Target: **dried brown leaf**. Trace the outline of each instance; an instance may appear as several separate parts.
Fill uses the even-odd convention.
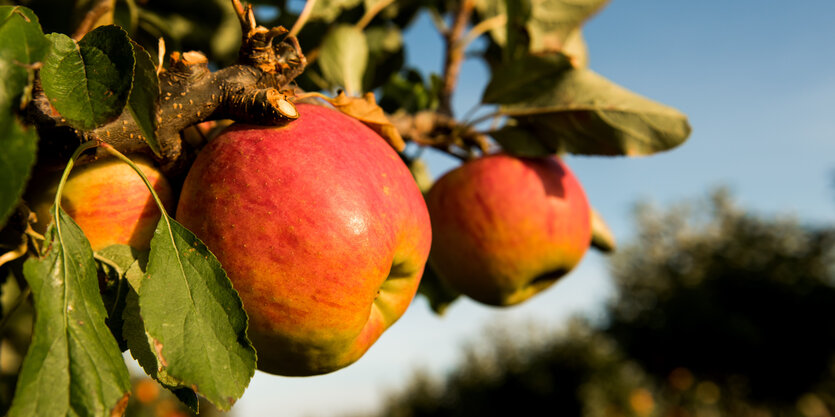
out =
[[[366,93],[364,97],[353,97],[347,96],[344,92],[340,92],[335,98],[324,98],[341,112],[358,120],[369,127],[385,139],[397,152],[402,152],[405,148],[405,143],[398,130],[388,118],[381,107],[376,103],[376,99],[373,93]]]

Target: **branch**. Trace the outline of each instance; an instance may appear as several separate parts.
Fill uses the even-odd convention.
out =
[[[477,131],[470,125],[460,123],[453,118],[438,112],[427,110],[411,115],[401,111],[389,117],[391,121],[404,139],[412,141],[419,145],[432,147],[447,153],[462,160],[470,159],[477,155],[476,150],[483,154],[490,153],[490,143],[485,135]]]
[[[78,41],[87,33],[99,25],[112,23],[112,13],[115,7],[115,0],[98,0],[85,15],[73,34],[72,38]],[[111,14],[103,21],[109,13]]]
[[[362,31],[373,19],[380,12],[388,6],[395,2],[393,0],[380,0],[367,10],[365,12],[361,19],[357,22],[356,27]]]
[[[289,35],[292,36],[297,36],[301,30],[308,20],[311,13],[315,5],[316,0],[307,0],[305,5],[303,9],[291,29]]]
[[[457,84],[460,69],[464,56],[461,40],[475,5],[475,0],[461,0],[452,25],[449,29],[443,33],[445,40],[446,50],[443,77],[443,85],[440,94],[440,103],[439,112],[449,116],[453,116],[452,103],[452,96]]]
[[[162,152],[161,166],[168,175],[177,174],[188,167],[194,155],[184,145],[179,132],[191,125],[207,120],[230,119],[247,123],[270,125],[282,124],[298,117],[295,107],[283,92],[292,81],[303,72],[307,62],[295,37],[289,36],[285,27],[268,28],[256,24],[251,6],[243,7],[239,0],[232,0],[241,22],[243,38],[237,64],[214,72],[209,71],[207,58],[200,52],[171,53],[170,69],[159,73],[160,96],[157,100],[157,136]],[[81,132],[73,129],[54,110],[43,92],[36,83],[34,97],[28,108],[28,118],[38,125],[42,146],[47,148],[56,165],[65,162],[67,150],[73,149],[81,142],[93,139],[108,143],[123,153],[150,152],[138,125],[128,111],[124,111],[117,119],[94,130]],[[99,148],[92,159],[102,156],[107,152]]]
[[[504,13],[482,21],[472,27],[465,37],[458,42],[456,46],[465,51],[467,47],[481,35],[493,29],[506,25],[507,17]]]
[[[0,266],[17,259],[21,257],[27,253],[28,249],[28,237],[25,235],[23,235],[21,242],[16,248],[10,251],[3,253],[0,257]]]

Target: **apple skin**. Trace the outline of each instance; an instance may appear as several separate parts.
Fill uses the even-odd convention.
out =
[[[63,190],[61,206],[81,228],[94,251],[116,244],[124,244],[140,250],[148,249],[161,213],[151,194],[139,175],[127,164],[114,158],[106,158],[73,168]],[[34,191],[30,206],[37,216],[38,222],[34,225],[35,230],[43,233],[52,219],[50,211],[60,179],[59,174],[32,180],[35,185],[29,189]],[[174,207],[173,191],[168,181],[154,165],[151,159],[140,155],[130,155],[133,161],[147,177],[168,212]]]
[[[190,169],[183,186],[176,219],[196,234],[219,259],[240,296],[249,318],[248,334],[258,354],[258,369],[269,373],[291,376],[316,375],[335,371],[357,361],[389,326],[405,312],[416,292],[431,246],[431,225],[423,198],[403,161],[381,137],[359,122],[335,110],[311,104],[297,104],[300,118],[282,127],[231,126],[203,149]]]
[[[577,265],[590,245],[591,235],[590,207],[580,183],[564,163],[556,158],[521,158],[503,154],[494,154],[467,162],[441,177],[426,194],[433,230],[433,240],[429,263],[441,280],[453,289],[481,303],[496,306],[508,306],[523,302],[551,285]]]

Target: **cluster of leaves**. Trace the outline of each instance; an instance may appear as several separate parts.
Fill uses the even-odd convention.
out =
[[[773,415],[797,417],[831,415],[835,407],[833,388],[835,381],[835,321],[830,312],[835,296],[835,231],[830,227],[804,226],[791,219],[763,218],[737,209],[725,193],[716,193],[711,200],[661,211],[644,205],[638,212],[639,234],[610,259],[617,291],[607,308],[607,321],[594,324],[578,319],[556,333],[536,327],[526,332],[525,326],[490,329],[490,338],[469,349],[460,366],[442,381],[418,374],[404,392],[391,396],[381,416],[456,416],[517,413],[521,409],[546,410],[549,414],[594,416]]]
[[[3,132],[4,162],[0,167],[5,180],[2,184],[3,199],[0,205],[0,223],[4,223],[17,205],[36,160],[38,137],[35,129],[24,125],[16,115],[25,108],[31,97],[36,68],[40,84],[55,110],[71,126],[80,130],[90,130],[113,120],[125,111],[130,112],[141,129],[150,148],[160,153],[155,137],[156,124],[155,115],[156,101],[159,91],[156,67],[146,49],[131,40],[127,32],[116,26],[104,26],[92,31],[77,42],[65,34],[57,33],[44,34],[34,13],[25,7],[1,6],[3,19],[0,34],[4,40],[0,56],[8,76],[3,78],[0,128]]]
[[[479,13],[486,18],[494,18],[504,13],[507,17],[507,26],[490,31],[492,43],[485,53],[485,59],[491,64],[492,77],[483,94],[482,102],[500,105],[498,114],[509,117],[507,124],[491,134],[507,151],[526,156],[539,156],[557,153],[567,153],[591,155],[645,155],[673,148],[685,140],[691,131],[686,117],[676,110],[628,91],[586,68],[587,54],[580,29],[582,22],[605,5],[606,0],[577,2],[552,1],[548,2],[515,2],[477,1]]]
[[[605,5],[606,0],[566,1],[533,1],[477,0],[470,22],[472,29],[449,45],[487,62],[492,74],[481,98],[482,106],[499,106],[492,116],[507,120],[503,127],[488,132],[505,151],[526,156],[542,156],[563,153],[595,155],[645,155],[673,148],[685,140],[691,132],[687,118],[676,110],[628,91],[586,68],[587,54],[581,32],[582,24]],[[401,34],[420,10],[434,15],[440,26],[446,25],[444,17],[455,13],[461,2],[411,0],[394,2],[367,23],[363,14],[385,0],[323,0],[317,2],[300,36],[302,47],[317,58],[300,81],[303,86],[314,90],[344,88],[350,92],[381,91],[381,105],[389,112],[437,110],[442,101],[444,74],[430,74],[427,78],[403,61],[405,46]],[[480,51],[466,48],[484,30],[490,33]],[[288,24],[296,15],[285,7],[279,6],[280,23]],[[474,122],[461,119],[462,125]]]
[[[142,254],[126,246],[112,246],[94,254],[82,231],[59,205],[50,210],[53,220],[36,254],[2,270],[4,280],[22,276],[31,291],[37,316],[29,347],[18,376],[14,399],[8,410],[9,415],[119,415],[127,403],[131,381],[121,352],[128,348],[148,374],[172,390],[183,402],[196,409],[198,393],[221,409],[227,409],[241,396],[255,370],[255,353],[245,334],[247,319],[237,295],[217,260],[195,236],[164,213],[148,251]],[[120,27],[109,25],[96,28],[77,41],[61,33],[43,34],[36,15],[25,7],[4,6],[0,8],[0,38],[5,39],[0,64],[10,74],[3,78],[3,117],[0,124],[7,163],[2,164],[4,193],[0,213],[4,222],[14,212],[35,161],[38,138],[34,127],[25,127],[16,114],[28,102],[36,62],[40,84],[55,110],[76,130],[89,130],[110,122],[124,112],[130,112],[152,149],[158,149],[154,141],[156,101],[159,93],[156,67],[149,54]],[[64,181],[77,157],[96,143],[91,141],[79,148],[64,172]],[[20,208],[10,223],[25,220],[26,211]],[[99,280],[116,284],[100,294]],[[26,241],[33,234],[19,236]]]
[[[19,260],[0,262],[0,279],[31,290],[37,317],[31,343],[17,380],[11,415],[107,414],[124,406],[130,382],[120,353],[128,348],[147,373],[195,408],[198,394],[226,410],[241,396],[255,370],[255,353],[245,335],[246,319],[240,301],[217,260],[195,236],[164,213],[147,253],[115,246],[94,254],[84,234],[57,203],[51,210],[54,223],[44,238],[28,232],[28,211],[20,203],[34,166],[52,148],[23,115],[35,92],[46,95],[50,110],[81,137],[128,114],[140,133],[135,137],[160,158],[158,115],[160,89],[157,38],[174,50],[195,49],[205,52],[214,68],[231,64],[237,55],[240,37],[237,13],[227,0],[166,2],[69,0],[29,0],[23,6],[0,6],[0,178],[0,244],[9,245]],[[355,97],[376,91],[383,109],[413,125],[405,139],[467,158],[488,150],[487,143],[523,157],[570,153],[597,155],[643,155],[669,149],[685,141],[690,130],[686,117],[675,110],[623,89],[586,68],[586,52],[581,33],[582,23],[605,5],[606,0],[459,0],[318,0],[303,11],[286,1],[255,1],[257,14],[267,26],[292,26],[311,65],[297,80],[301,90],[333,92],[340,89]],[[462,59],[484,59],[492,74],[480,101],[501,124],[481,132],[479,120],[456,120],[450,105]],[[421,12],[432,15],[445,43],[445,65],[439,74],[424,74],[407,63],[402,33]],[[438,311],[455,297],[433,283],[428,270],[421,291]],[[402,154],[424,189],[431,185],[416,154]],[[75,160],[92,142],[80,147],[65,171],[64,179]],[[477,38],[483,39],[479,48],[470,47]]]

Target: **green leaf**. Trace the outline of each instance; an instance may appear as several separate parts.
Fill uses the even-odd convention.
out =
[[[476,8],[483,21],[497,16],[506,16],[508,24],[491,28],[490,33],[493,40],[504,49],[504,61],[509,62],[511,58],[515,59],[528,52],[536,54],[551,52],[565,52],[566,49],[577,48],[570,43],[577,42],[575,33],[587,19],[605,6],[608,0],[540,0],[536,1],[526,0],[476,0]]]
[[[151,149],[157,156],[161,156],[161,149],[156,134],[156,101],[160,93],[159,82],[156,72],[156,67],[149,53],[137,43],[131,41],[135,62],[135,70],[132,82],[132,86],[128,100],[127,107],[143,134],[143,138],[148,144]]]
[[[26,129],[16,120],[15,113],[21,106],[21,97],[33,80],[32,70],[25,67],[41,60],[48,49],[49,44],[42,32],[36,16],[32,11],[24,7],[1,6],[0,11],[0,76],[0,179],[0,227],[4,224],[18,202],[24,190],[36,158],[37,134],[34,129]]]
[[[570,61],[563,54],[552,54],[554,55],[541,56],[527,55],[522,58],[505,63],[493,70],[492,76],[483,94],[482,103],[509,104],[527,101],[543,92],[553,89],[559,81],[559,75],[571,68]]]
[[[106,247],[96,252],[95,257],[103,278],[103,285],[100,284],[103,302],[108,313],[106,322],[118,343],[121,351],[125,351],[127,347],[123,333],[123,312],[127,295],[130,287],[126,279],[126,274],[130,267],[141,257],[147,258],[147,252],[139,251],[127,245],[118,244]]]
[[[38,135],[34,128],[25,128],[11,115],[4,115],[0,112],[0,179],[0,229],[16,207],[23,192],[36,159]]]
[[[160,380],[171,386],[192,388],[221,409],[229,409],[243,393],[255,371],[255,352],[246,336],[247,318],[238,295],[216,258],[196,236],[166,215],[160,220],[151,243],[151,250],[145,274],[137,291],[141,316],[157,370],[164,376]]]
[[[200,11],[194,11],[198,16],[192,17],[189,23],[194,26],[192,31],[186,33],[182,40],[183,44],[189,44],[195,36],[195,32],[207,32],[210,36],[210,52],[211,60],[217,62],[222,66],[232,65],[237,57],[240,44],[240,22],[238,16],[233,7],[229,7],[230,1],[226,0],[212,0],[193,3],[200,6],[185,6],[189,9],[204,9]],[[183,8],[179,8],[172,15],[181,17],[183,13]],[[212,19],[218,23],[211,25],[207,25],[205,19]],[[213,13],[210,9],[215,8]]]
[[[527,54],[529,50],[528,43],[528,38],[526,26],[531,17],[532,0],[475,0],[478,21],[473,24],[481,23],[487,20],[503,20],[503,24],[489,24],[489,34],[492,39],[502,50],[502,61],[507,62]]]
[[[44,91],[57,111],[74,127],[84,130],[90,130],[102,125],[119,116],[126,105],[131,89],[135,64],[134,53],[129,37],[123,29],[115,26],[101,26],[90,32],[78,43],[67,36],[59,33],[47,34],[52,46],[44,61],[40,74]]]
[[[531,127],[524,128],[513,125],[516,121],[512,119],[509,123],[491,134],[503,150],[514,155],[525,157],[535,157],[546,156],[558,153],[556,148],[549,146],[550,144],[538,137]]]
[[[324,77],[332,87],[343,87],[348,95],[356,95],[362,92],[362,82],[368,61],[369,53],[365,35],[361,30],[352,25],[338,25],[330,30],[322,42],[320,56],[318,62]]]
[[[531,14],[526,26],[530,39],[530,51],[534,53],[562,51],[572,32],[584,22],[608,3],[608,0],[544,0],[531,2]]]
[[[530,18],[532,5],[530,0],[504,0],[502,2],[506,15],[507,23],[504,31],[505,41],[502,56],[505,63],[526,56],[530,50],[529,39],[525,32],[525,26]]]
[[[56,224],[48,230],[43,258],[29,258],[24,265],[24,274],[32,290],[37,315],[31,344],[23,364],[9,416],[100,416],[117,414],[126,407],[130,389],[129,374],[118,347],[105,324],[106,313],[100,296],[92,250],[81,230],[63,210],[53,206],[52,211]]]
[[[502,16],[507,17],[508,13],[507,4],[507,0],[475,0],[475,8],[481,21]],[[508,28],[506,24],[499,26],[495,25],[491,27],[489,32],[494,41],[501,46],[505,46],[507,42]],[[513,3],[520,4],[524,2],[518,0]]]
[[[530,19],[531,11],[531,0],[476,0],[475,6],[481,21],[505,17],[505,25],[491,25],[489,33],[494,42],[502,48],[502,61],[509,62],[527,55],[529,49],[526,25]]]
[[[179,384],[174,380],[169,380],[165,369],[158,368],[157,360],[146,334],[143,320],[140,313],[138,293],[141,287],[148,259],[144,258],[135,262],[129,267],[125,277],[130,282],[130,288],[126,297],[126,303],[123,313],[123,328],[122,333],[132,356],[146,372],[150,376],[164,385],[170,386]]]
[[[241,38],[240,21],[229,0],[192,0],[171,2],[139,0],[129,0],[130,4],[136,2],[135,11],[128,10],[127,13],[135,13],[135,17],[127,16],[128,19],[136,19],[137,30],[130,30],[130,22],[125,22],[124,14],[119,12],[119,4],[128,0],[118,0],[115,16],[116,23],[122,25],[138,40],[147,40],[142,43],[153,50],[159,37],[163,37],[168,48],[185,51],[191,48],[204,52],[212,62],[222,67],[232,65],[237,56]]]
[[[96,252],[97,258],[106,262],[105,266],[114,269],[114,272],[121,277],[124,277],[128,270],[139,257],[142,256],[141,252],[128,245],[120,244],[115,244],[106,247]]]
[[[401,30],[394,26],[374,26],[365,29],[365,34],[368,46],[369,56],[363,83],[364,91],[371,91],[385,84],[390,78],[402,68],[405,57],[403,46],[403,40]]]
[[[199,411],[198,406],[199,402],[196,394],[192,389],[178,386],[179,382],[168,375],[166,369],[158,367],[158,363],[150,341],[145,331],[145,325],[140,313],[138,292],[142,282],[148,260],[147,255],[138,259],[128,268],[125,277],[131,283],[126,298],[125,307],[122,313],[123,327],[122,332],[132,356],[146,372],[150,376],[172,392],[184,403],[196,413]]]
[[[365,30],[370,55],[374,57],[382,56],[399,51],[403,46],[403,39],[401,31],[397,27],[389,26],[374,26]]]
[[[30,65],[42,60],[49,48],[49,43],[42,31],[37,17],[30,9],[18,6],[0,6],[0,61],[0,104],[4,113],[10,108],[19,108],[19,98],[25,87],[31,83],[31,71],[24,66]]]
[[[589,61],[587,44],[579,27],[569,34],[560,52],[568,57],[575,68],[584,68],[588,67],[588,61]]]
[[[441,281],[428,262],[425,266],[424,272],[419,285],[418,293],[425,297],[434,313],[438,315],[443,315],[448,307],[461,296],[455,291]]]
[[[127,30],[131,34],[136,34],[136,30],[139,22],[139,8],[137,5],[135,0],[115,0],[115,7],[113,11],[113,24],[121,27]]]
[[[440,91],[443,87],[442,80],[435,74],[431,74],[428,83],[424,81],[420,72],[414,69],[408,69],[402,74],[398,73],[393,75],[383,87],[383,91],[379,103],[386,112],[394,113],[401,108],[411,115],[423,110],[435,110],[439,104]]]
[[[499,112],[512,118],[506,128],[495,132],[494,138],[511,148],[509,135],[528,142],[533,141],[549,153],[568,153],[592,155],[645,155],[673,148],[686,140],[691,130],[687,117],[677,110],[634,93],[587,69],[573,69],[563,73],[556,85],[527,101],[502,107]],[[533,148],[527,144],[523,147],[529,150]],[[527,134],[519,134],[521,129]]]

